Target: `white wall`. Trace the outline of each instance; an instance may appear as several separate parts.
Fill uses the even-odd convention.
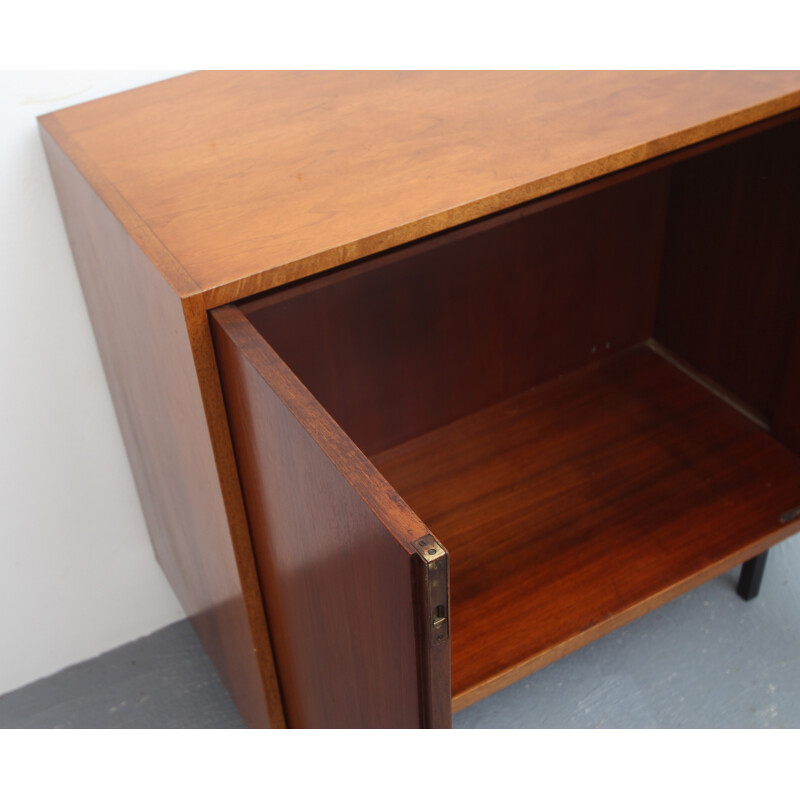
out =
[[[154,558],[37,131],[36,115],[165,78],[178,72],[143,72],[0,72],[0,267],[3,307],[0,317],[0,695],[180,619],[184,615]]]

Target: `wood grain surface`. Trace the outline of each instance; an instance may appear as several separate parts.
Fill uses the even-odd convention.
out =
[[[755,555],[800,528],[800,521],[780,522],[781,514],[800,504],[800,458],[643,345],[514,398],[373,457],[374,463],[449,550],[451,567],[452,681],[455,711]]]
[[[654,157],[800,105],[800,72],[260,72],[191,74],[56,112],[42,119],[153,261],[195,285],[212,307],[393,247]]]
[[[773,434],[800,456],[800,315],[794,314],[794,328],[784,364],[775,407]],[[800,263],[797,269],[800,274]]]
[[[156,555],[180,601],[246,722],[252,726],[280,726],[284,723],[259,587],[215,367],[203,366],[202,347],[202,325],[207,329],[206,312],[191,299],[184,302],[140,249],[45,130],[42,136],[96,339]],[[220,407],[214,408],[215,384]]]
[[[800,121],[796,120],[673,166],[655,338],[759,412],[770,423],[773,419],[790,339],[797,321],[800,291]]]
[[[235,306],[212,311],[213,329],[229,416],[272,635],[287,720],[291,727],[437,727],[450,726],[449,640],[433,646],[420,636],[432,612],[418,589],[417,573],[423,561],[414,544],[431,533],[325,412]]]
[[[541,201],[438,236],[344,270],[240,305],[243,311],[306,386],[366,454],[378,452],[652,336],[667,204],[668,171],[661,170],[622,182],[595,182],[592,193],[582,188],[561,193],[556,201]]]

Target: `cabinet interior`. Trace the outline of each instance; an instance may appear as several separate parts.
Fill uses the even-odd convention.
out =
[[[450,552],[452,685],[455,710],[769,547],[800,527],[800,418],[800,224],[800,123],[796,120],[703,152],[622,172],[241,303],[243,313]]]

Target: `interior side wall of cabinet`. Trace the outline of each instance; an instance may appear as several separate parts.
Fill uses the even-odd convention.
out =
[[[800,320],[795,313],[794,318],[794,331],[781,381],[775,409],[773,435],[800,455]]]
[[[799,449],[800,404],[787,402],[786,393],[800,394],[800,342],[792,347],[793,337],[797,337],[800,273],[800,121],[792,122],[675,165],[672,172],[669,208],[655,335],[659,342],[748,405],[778,436]]]
[[[307,289],[298,287],[246,313],[256,327],[362,450],[370,455],[441,426],[646,339],[653,333],[669,174],[661,170],[595,190],[565,193],[554,203],[533,204],[348,269]]]

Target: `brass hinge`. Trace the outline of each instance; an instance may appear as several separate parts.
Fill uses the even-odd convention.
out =
[[[449,592],[448,569],[448,554],[432,535],[428,535],[414,542],[425,563],[424,577],[425,583],[425,598],[427,602],[426,614],[428,614],[431,646],[441,644],[449,639]]]

